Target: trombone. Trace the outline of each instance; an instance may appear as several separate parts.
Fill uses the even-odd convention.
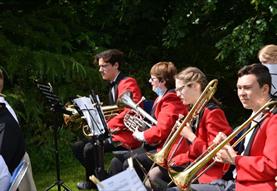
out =
[[[154,154],[149,153],[145,153],[147,154],[147,156],[155,163],[152,165],[157,164],[162,167],[166,167],[166,159],[167,159],[171,149],[173,145],[179,136],[182,130],[186,125],[187,123],[191,123],[197,114],[198,115],[205,106],[213,96],[215,94],[217,87],[218,81],[219,80],[215,79],[211,81],[210,81],[196,102],[193,106],[190,111],[186,116],[184,120],[180,123],[180,120],[177,121],[173,128],[174,133],[170,133],[169,137],[166,142],[162,149],[158,152]],[[177,148],[179,145],[182,142],[183,136],[178,143]],[[176,126],[176,131],[175,129]]]
[[[226,145],[230,143],[236,136],[246,128],[247,128],[249,124],[253,121],[257,124],[250,128],[231,146],[235,146],[244,139],[247,134],[253,129],[264,119],[269,115],[269,112],[271,112],[275,109],[277,105],[277,101],[268,101],[267,103],[263,105],[260,109],[246,120],[243,124],[238,127],[224,140],[219,144],[212,149],[208,149],[204,157],[201,154],[201,158],[196,159],[196,162],[195,162],[183,171],[178,173],[173,170],[169,168],[169,175],[174,183],[182,190],[187,190],[189,186],[189,185],[196,179],[194,178],[207,163],[213,159],[219,150],[220,150]],[[258,122],[254,120],[261,112],[265,113],[261,119]],[[204,173],[206,170],[208,169],[204,169]],[[210,167],[211,165],[207,166]]]

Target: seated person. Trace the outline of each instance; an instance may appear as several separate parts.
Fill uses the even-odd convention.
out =
[[[196,115],[191,123],[184,126],[175,145],[173,145],[168,156],[167,161],[168,167],[172,168],[177,171],[181,171],[184,170],[186,166],[199,157],[202,153],[206,152],[207,148],[212,144],[214,139],[218,132],[224,132],[229,135],[232,131],[232,130],[226,118],[223,110],[219,106],[218,101],[212,98],[197,115]],[[193,106],[201,95],[208,83],[206,76],[202,71],[195,67],[188,67],[175,76],[176,89],[177,95],[182,100],[183,104]],[[166,169],[163,167],[157,166],[149,171],[149,178],[145,186],[156,191],[166,190],[168,184],[171,180]],[[206,183],[222,177],[224,173],[222,164],[216,164],[199,177],[198,181],[202,183]],[[180,149],[178,145],[188,145],[184,149]]]
[[[153,162],[145,153],[145,151],[153,152],[155,153],[160,150],[163,146],[172,129],[180,114],[184,116],[187,114],[187,107],[183,105],[181,101],[177,96],[175,90],[175,83],[174,76],[177,72],[175,65],[171,62],[159,62],[152,66],[150,73],[151,77],[149,81],[152,85],[152,89],[158,96],[155,101],[153,106],[152,115],[157,121],[157,125],[152,125],[150,128],[143,131],[136,130],[132,135],[138,140],[145,143],[144,150],[141,152],[137,153],[133,150],[128,154],[121,158],[116,157],[112,159],[111,168],[111,175],[115,174],[127,168],[128,164],[126,159],[131,156],[134,158],[134,166],[140,178],[143,179],[144,175],[144,172],[146,172],[150,169]],[[183,145],[180,147],[183,148]]]
[[[7,191],[9,187],[10,183],[11,175],[5,162],[2,156],[0,154],[0,183],[1,191]]]
[[[110,132],[112,137],[107,138],[103,141],[104,145],[104,149],[94,145],[94,139],[83,139],[79,140],[73,144],[72,149],[75,156],[85,168],[86,180],[78,183],[77,184],[78,189],[90,189],[96,186],[89,180],[89,176],[96,175],[97,178],[102,179],[105,175],[103,167],[100,167],[103,165],[102,152],[109,152],[115,150],[122,150],[138,148],[141,144],[141,142],[137,140],[132,136],[132,132],[127,129],[124,124],[123,121],[125,114],[131,109],[126,107],[119,114],[111,118],[107,123]],[[109,92],[109,105],[114,105],[122,94],[128,90],[132,93],[132,97],[134,102],[136,103],[140,101],[142,96],[141,92],[136,80],[134,78],[126,76],[121,72],[121,67],[125,64],[124,59],[124,54],[120,50],[114,49],[110,49],[99,53],[95,57],[95,64],[99,67],[99,71],[103,79],[108,82],[110,87]],[[97,172],[96,169],[101,170],[101,172]]]
[[[19,125],[15,113],[5,99],[3,94],[2,93],[3,88],[4,84],[4,74],[2,70],[0,70],[0,121],[0,125],[4,127],[4,129],[0,134],[0,142],[2,142],[1,148],[0,149],[0,153],[5,161],[8,167],[10,173],[12,173],[17,166],[19,164],[25,153],[25,144],[22,130]]]
[[[275,190],[275,179],[277,167],[277,144],[276,140],[277,132],[276,126],[277,122],[276,110],[271,112],[268,112],[265,118],[263,118],[264,113],[263,112],[256,116],[249,126],[254,127],[246,136],[243,142],[242,141],[243,148],[241,153],[236,152],[230,144],[225,145],[217,154],[215,158],[218,162],[229,164],[234,166],[235,168],[232,172],[234,180],[224,180],[220,179],[215,181],[210,184],[192,184],[190,188],[194,191],[212,191],[216,190],[223,191],[242,191],[249,190],[253,191],[260,190]],[[252,115],[254,114],[271,99],[271,77],[268,68],[260,64],[253,64],[242,67],[238,72],[237,93],[239,98],[244,108],[252,111]],[[215,143],[219,143],[226,139],[226,135],[223,133],[219,133],[214,140]]]

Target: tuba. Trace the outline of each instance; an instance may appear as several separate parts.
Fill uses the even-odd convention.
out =
[[[139,106],[140,103],[146,99],[143,96],[142,98],[137,104],[131,99],[132,95],[130,91],[125,91],[118,99],[117,104],[119,107],[123,107],[126,106],[130,108],[131,108],[131,110],[125,114],[123,121],[125,126],[132,132],[134,132],[137,128],[139,131],[143,131],[152,126],[152,124],[157,125],[157,120],[155,119],[140,107]]]
[[[191,124],[192,121],[201,111],[213,96],[215,93],[217,88],[218,80],[215,79],[210,82],[209,83],[196,102],[193,106],[190,111],[182,122],[180,122],[180,119],[176,122],[172,130],[175,132],[171,132],[169,136],[162,149],[158,152],[153,154],[151,153],[146,153],[149,158],[156,164],[157,164],[162,167],[166,167],[166,159],[167,159],[171,149],[173,145],[179,136],[182,130],[186,125],[187,123]],[[182,140],[180,140],[178,144],[180,144]]]
[[[213,159],[219,150],[221,150],[224,146],[228,144],[241,132],[248,127],[251,122],[255,122],[256,124],[252,127],[247,130],[232,146],[234,147],[235,146],[244,139],[247,134],[254,128],[264,119],[268,116],[269,112],[272,112],[277,106],[277,101],[270,101],[265,104],[253,115],[246,120],[243,124],[238,127],[224,140],[219,144],[217,146],[213,146],[213,149],[207,149],[207,151],[205,155],[200,157],[191,165],[183,171],[178,173],[171,169],[169,169],[169,174],[173,182],[182,190],[187,190],[189,186],[195,179],[194,177],[197,175],[204,166]],[[261,119],[257,122],[254,119],[261,113],[265,113]]]

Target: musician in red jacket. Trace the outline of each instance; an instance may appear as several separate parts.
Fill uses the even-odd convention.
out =
[[[206,151],[209,145],[211,145],[213,140],[217,134],[217,133],[221,131],[227,134],[231,133],[232,129],[229,125],[224,113],[222,109],[220,109],[216,101],[211,100],[195,118],[192,123],[184,127],[179,138],[175,142],[171,150],[167,159],[168,166],[177,170],[183,170],[183,166],[185,166],[196,159],[199,156]],[[175,76],[176,89],[177,95],[185,105],[194,105],[207,85],[207,80],[205,74],[196,67],[188,67]],[[153,190],[164,190],[167,185],[170,181],[167,170],[159,166],[158,166],[149,171],[149,181],[145,184],[150,187],[149,182]],[[198,180],[203,183],[212,181],[223,176],[223,165],[217,164],[202,175]],[[177,145],[187,145],[185,150]]]
[[[216,156],[216,160],[223,163],[234,165],[235,169],[232,173],[236,181],[228,180],[230,181],[219,180],[215,181],[212,185],[191,185],[192,190],[201,191],[211,191],[215,190],[226,191],[234,191],[232,190],[241,191],[254,191],[261,190],[265,191],[269,190],[271,191],[275,190],[275,178],[277,170],[277,143],[276,139],[277,135],[277,127],[276,129],[277,120],[276,109],[271,112],[260,113],[252,122],[248,127],[254,127],[247,135],[241,145],[240,154],[233,149],[231,145],[227,145],[218,152]],[[237,84],[238,96],[244,108],[247,109],[252,110],[252,115],[271,99],[270,93],[271,85],[271,77],[268,68],[260,64],[253,64],[251,65],[245,66],[239,70]],[[224,133],[219,133],[214,141],[215,143],[219,143],[227,137]],[[253,125],[258,124],[257,127]]]
[[[103,79],[109,82],[110,87],[109,96],[109,104],[112,105],[116,104],[118,98],[124,93],[128,91],[132,93],[132,100],[136,103],[140,101],[142,97],[140,89],[135,79],[134,78],[125,76],[120,70],[120,66],[124,63],[123,57],[123,53],[121,51],[114,49],[110,49],[112,50],[107,50],[96,55],[95,60],[99,67],[99,71]],[[124,124],[123,120],[126,113],[130,111],[131,108],[125,107],[123,111],[119,113],[119,114],[108,121],[108,127],[112,134],[112,141],[128,149],[132,149],[136,148],[142,144],[132,136],[132,132],[127,129]]]
[[[138,174],[142,179],[144,174],[136,161],[140,161],[146,171],[149,170],[153,162],[146,156],[145,151],[150,151],[155,152],[161,149],[165,141],[172,129],[175,123],[179,116],[179,114],[186,115],[187,111],[187,107],[183,105],[181,101],[177,96],[175,90],[175,85],[174,76],[176,73],[176,68],[172,62],[159,62],[152,67],[150,73],[151,77],[149,81],[152,85],[152,89],[158,96],[155,101],[153,107],[152,112],[152,116],[157,120],[157,124],[150,127],[150,128],[143,131],[136,130],[133,135],[136,139],[142,142],[146,143],[143,151],[135,154],[137,156],[132,156],[135,158],[134,163],[135,168]],[[115,174],[127,168],[128,166],[127,161],[123,161],[130,156],[127,154],[123,159],[117,158],[113,158],[111,166],[111,174]],[[137,151],[133,151],[134,154]]]
[[[123,120],[124,116],[130,109],[126,107],[125,109],[116,116],[110,119],[107,124],[112,136],[111,138],[109,137],[103,141],[103,146],[95,143],[95,139],[99,139],[95,137],[91,139],[85,139],[75,142],[72,147],[75,156],[85,168],[86,174],[86,181],[84,181],[77,183],[78,189],[90,189],[96,186],[89,180],[89,176],[96,175],[100,179],[105,178],[105,173],[103,165],[103,150],[106,152],[119,149],[131,149],[139,147],[141,144],[141,142],[137,140],[132,136],[132,132],[128,131],[124,125]],[[132,98],[135,103],[139,102],[141,98],[141,92],[139,87],[135,79],[131,77],[126,76],[120,71],[121,67],[124,63],[124,57],[123,53],[119,50],[115,49],[110,49],[100,53],[95,56],[95,64],[99,66],[99,71],[103,79],[109,83],[109,105],[115,105],[119,96],[128,90],[132,93]]]

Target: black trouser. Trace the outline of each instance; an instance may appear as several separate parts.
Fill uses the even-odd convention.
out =
[[[79,160],[82,165],[84,166],[86,175],[86,180],[89,181],[89,176],[93,175],[97,175],[95,176],[100,179],[104,179],[106,177],[105,176],[98,174],[104,172],[104,161],[102,156],[105,154],[102,152],[110,152],[116,150],[126,150],[126,149],[120,146],[116,147],[115,148],[114,143],[107,138],[103,142],[99,142],[97,139],[93,139],[89,140],[85,139],[75,142],[72,146],[73,153],[75,157]],[[98,144],[102,144],[102,146],[100,145]],[[102,149],[103,147],[103,151],[101,151]]]
[[[144,148],[140,148],[135,150],[127,151],[125,154],[121,155],[117,155],[113,158],[111,162],[110,175],[114,175],[128,168],[129,167],[127,159],[130,157],[134,158],[133,159],[133,161],[134,167],[137,173],[141,180],[143,180],[145,175],[150,169],[153,163],[151,159],[150,160],[146,154],[146,150],[142,149]],[[156,150],[154,150],[150,152],[156,152]]]

